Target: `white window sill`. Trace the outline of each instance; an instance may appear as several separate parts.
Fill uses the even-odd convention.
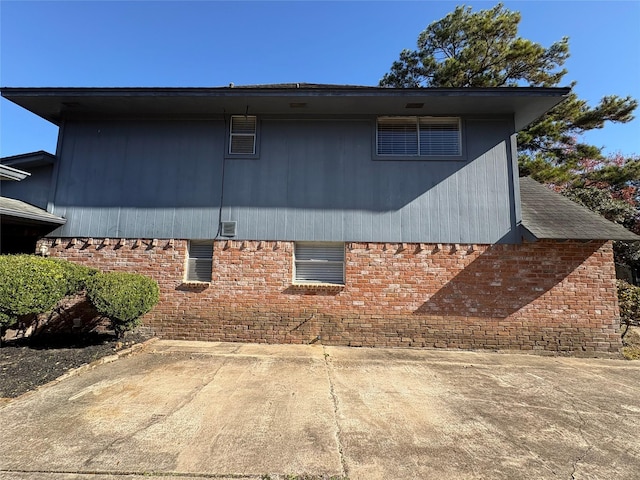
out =
[[[342,289],[346,286],[344,284],[322,283],[303,283],[295,282],[291,285],[296,288],[313,289]]]
[[[193,281],[187,280],[185,280],[181,282],[181,286],[182,286],[186,288],[198,288],[207,287],[211,286],[211,282]]]

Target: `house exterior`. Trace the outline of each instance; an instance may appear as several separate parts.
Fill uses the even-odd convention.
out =
[[[162,337],[179,339],[333,344],[359,346],[401,346],[603,352],[619,350],[618,312],[611,240],[638,240],[635,235],[527,179],[518,180],[515,134],[564,99],[569,88],[400,89],[302,84],[247,87],[197,88],[3,88],[2,96],[61,127],[46,193],[47,212],[66,221],[39,242],[38,251],[109,270],[130,270],[155,277],[161,288],[161,303],[143,319],[144,325]],[[33,195],[27,188],[13,196]]]
[[[47,197],[51,179],[52,166],[55,159],[53,155],[41,151],[28,154],[0,158],[0,217],[0,254],[33,253],[38,239],[65,223],[65,219],[56,216],[46,211],[47,205]],[[15,192],[20,199],[12,197]]]

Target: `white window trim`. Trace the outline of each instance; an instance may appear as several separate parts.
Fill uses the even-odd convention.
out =
[[[299,242],[294,242],[293,257],[293,273],[292,284],[297,286],[312,287],[318,287],[339,288],[345,286],[346,276],[346,245],[342,242],[324,242],[303,241]],[[342,281],[338,283],[304,280],[297,280],[297,263],[310,265],[319,264],[327,265],[328,264],[341,265],[342,267]],[[343,249],[343,261],[336,261],[316,259],[308,260],[301,260],[297,259],[295,253],[297,244],[315,245],[320,247],[324,245],[334,245],[341,244]]]
[[[415,159],[432,159],[455,160],[459,160],[463,159],[463,147],[462,124],[461,117],[443,116],[429,116],[385,115],[376,117],[375,128],[375,133],[374,156],[380,159],[398,159],[402,160]],[[417,154],[389,154],[379,153],[379,121],[382,119],[410,119],[415,121],[417,138]],[[432,120],[434,124],[440,121],[448,121],[457,120],[458,146],[458,154],[452,155],[439,154],[437,155],[420,155],[420,120]]]

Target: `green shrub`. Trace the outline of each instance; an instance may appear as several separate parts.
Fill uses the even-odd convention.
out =
[[[640,287],[632,285],[623,280],[618,280],[617,283],[619,308],[620,310],[621,323],[626,325],[628,330],[629,325],[638,325],[640,321]]]
[[[1,255],[0,260],[0,325],[7,327],[17,322],[18,318],[26,315],[43,313],[50,310],[67,294],[68,288],[65,268],[58,261],[33,255]]]
[[[105,272],[91,276],[87,282],[87,296],[98,312],[102,315],[110,319],[112,326],[118,337],[122,336],[125,332],[139,325],[139,318],[153,308],[159,302],[159,289],[157,284],[153,279],[139,274],[120,272]]]
[[[627,332],[624,338],[622,353],[625,358],[629,360],[640,360],[640,329],[632,327]]]
[[[89,278],[98,273],[97,269],[78,264],[62,259],[51,259],[54,261],[59,263],[63,268],[65,272],[65,277],[67,285],[67,291],[66,295],[73,295],[86,289],[86,285]]]

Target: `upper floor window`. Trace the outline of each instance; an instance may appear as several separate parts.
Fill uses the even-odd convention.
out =
[[[433,156],[454,157],[461,156],[461,136],[460,119],[452,117],[416,117],[412,116],[400,117],[387,116],[377,118],[377,155],[384,156]]]
[[[231,116],[229,146],[229,154],[236,155],[256,155],[256,142],[257,120],[256,116],[249,116],[239,115],[237,116]]]

